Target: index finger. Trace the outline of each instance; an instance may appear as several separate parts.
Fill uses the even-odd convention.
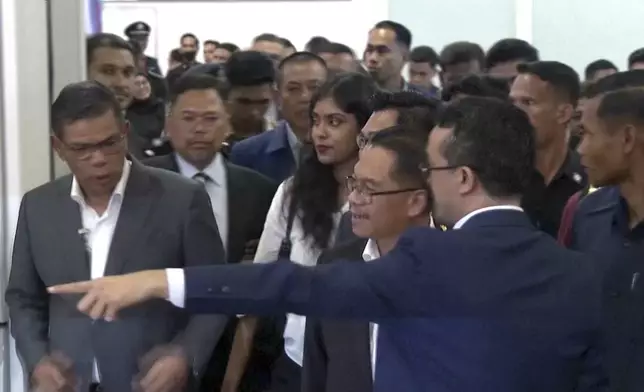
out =
[[[92,287],[92,281],[84,281],[80,282],[76,282],[65,284],[60,285],[52,286],[48,288],[48,292],[54,294],[78,294],[87,293]]]

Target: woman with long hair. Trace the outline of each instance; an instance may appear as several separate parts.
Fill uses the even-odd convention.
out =
[[[348,193],[344,185],[346,177],[351,174],[358,158],[357,136],[371,114],[368,101],[378,88],[370,77],[356,73],[338,74],[320,87],[312,99],[310,108],[311,126],[310,139],[302,146],[297,168],[293,176],[282,183],[276,193],[266,218],[264,230],[260,239],[255,257],[255,262],[268,262],[283,258],[305,265],[315,265],[321,252],[330,246],[342,212],[346,211]],[[283,329],[284,344],[273,368],[270,392],[299,392],[301,388],[300,371],[302,363],[305,317],[289,314],[286,318],[286,325]],[[239,385],[246,363],[257,324],[257,318],[245,317],[239,322],[222,392],[251,391],[245,386],[247,379]],[[253,369],[254,374],[260,369]]]

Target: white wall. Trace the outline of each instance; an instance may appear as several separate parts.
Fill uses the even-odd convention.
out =
[[[198,36],[202,42],[209,39],[232,42],[243,48],[249,46],[253,38],[262,33],[270,32],[290,39],[298,49],[302,49],[309,38],[315,35],[323,35],[332,40],[347,44],[359,53],[363,51],[368,30],[374,23],[387,18],[389,0],[352,0],[350,1],[330,1],[312,2],[308,1],[234,2],[142,2],[138,3],[113,1],[105,2],[103,10],[103,30],[121,35],[128,24],[140,19],[151,25],[152,32],[148,54],[157,57],[162,68],[166,67],[168,54],[173,49],[178,47],[180,37],[183,33],[190,32]]]

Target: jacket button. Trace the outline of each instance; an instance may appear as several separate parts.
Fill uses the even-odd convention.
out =
[[[226,293],[230,292],[230,288],[228,286],[224,286],[221,288],[221,292]]]

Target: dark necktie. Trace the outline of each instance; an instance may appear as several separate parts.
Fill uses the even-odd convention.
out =
[[[192,178],[202,183],[204,186],[210,182],[213,182],[212,178],[206,174],[202,172],[198,172],[200,173],[195,174]]]

